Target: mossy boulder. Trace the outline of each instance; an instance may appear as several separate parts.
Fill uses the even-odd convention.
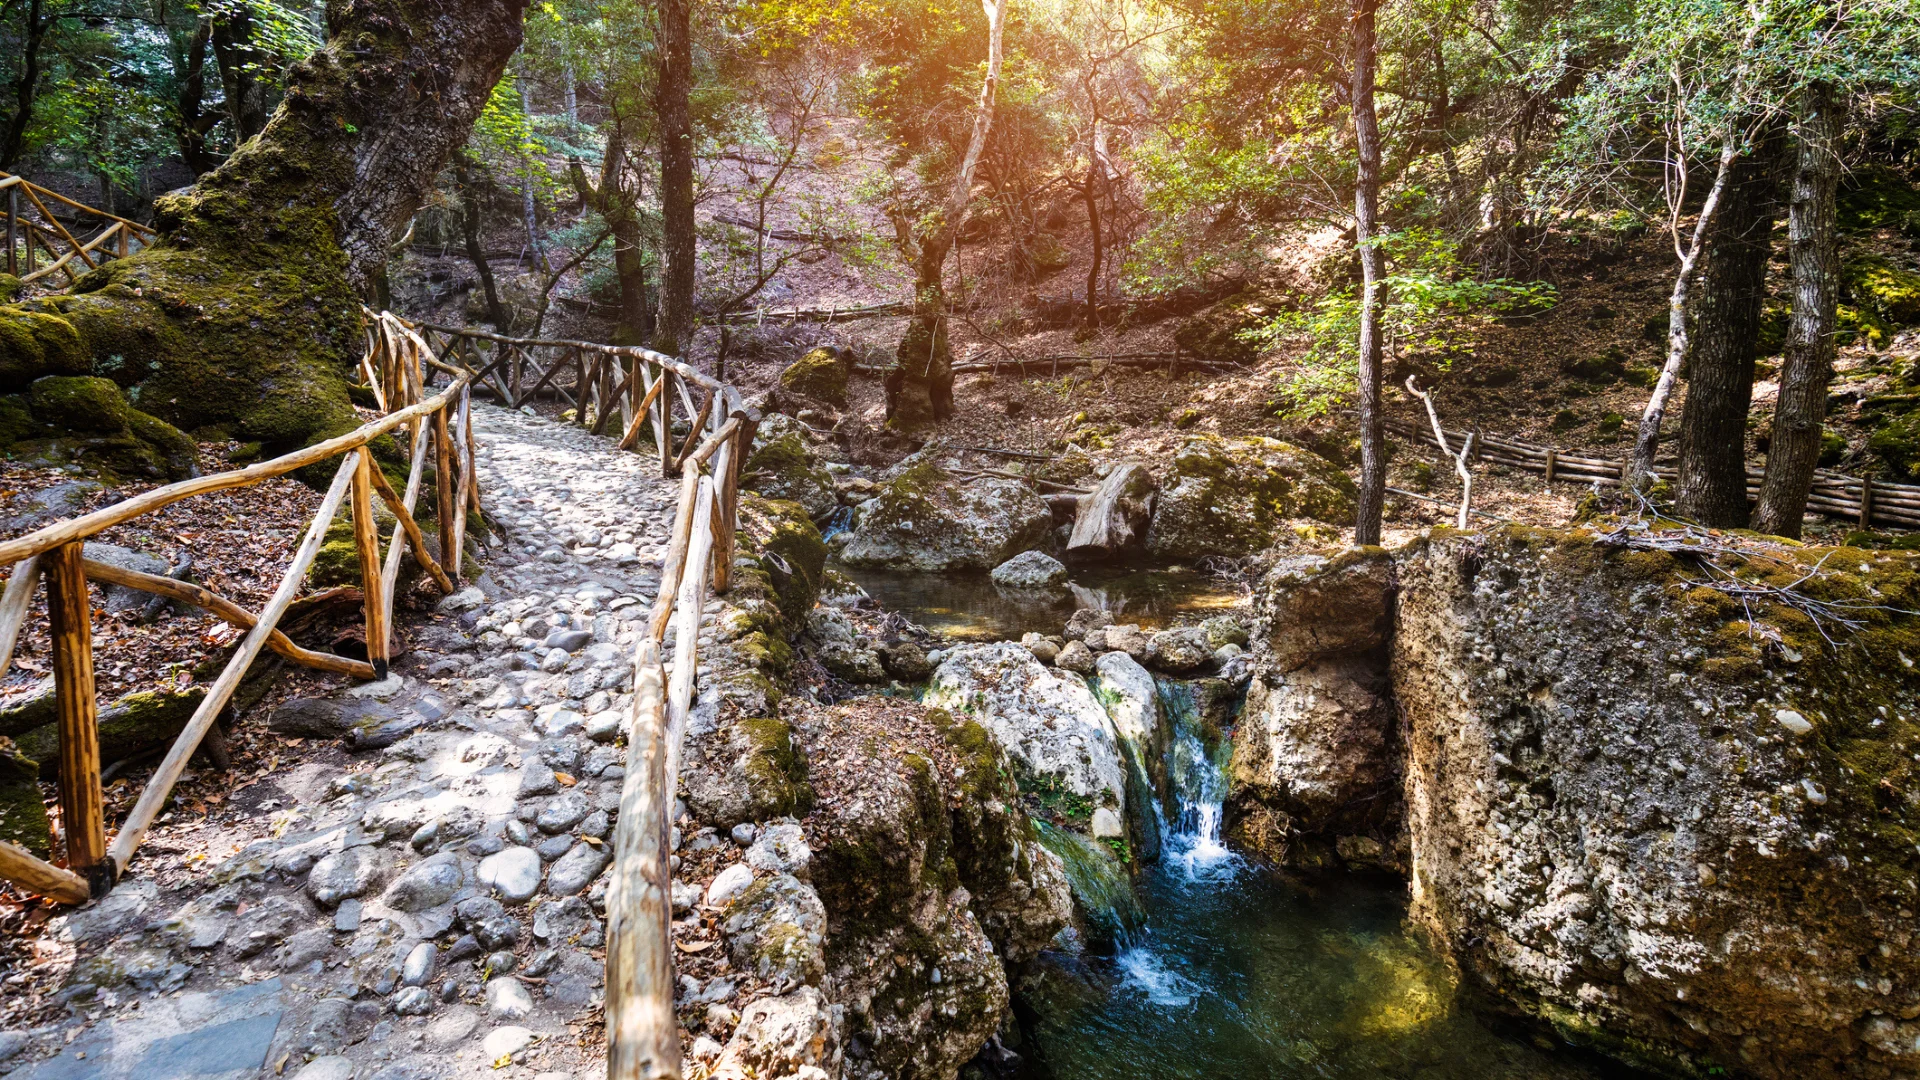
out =
[[[1874,344],[1880,344],[1896,330],[1920,322],[1920,272],[1897,265],[1883,257],[1869,256],[1851,260],[1846,264],[1844,275],[1852,310],[1851,327],[1843,327],[1864,335]]]
[[[14,434],[14,456],[51,462],[69,461],[119,475],[177,480],[198,474],[197,446],[180,430],[132,406],[115,382],[91,376],[46,376],[31,382],[24,400],[29,419],[28,430],[22,431],[17,407],[6,409],[6,428]]]
[[[1354,512],[1355,484],[1338,466],[1322,456],[1287,443],[1260,437],[1229,439],[1206,434],[1189,436],[1177,451],[1156,501],[1147,539],[1147,552],[1158,557],[1182,559],[1213,555],[1242,556],[1269,548],[1282,534],[1287,520],[1304,517],[1333,524],[1350,524]]]
[[[853,356],[850,351],[831,347],[824,347],[811,350],[784,370],[779,379],[782,389],[836,406],[846,406],[849,380],[852,372]]]
[[[801,505],[813,520],[822,520],[839,506],[834,477],[822,467],[797,431],[791,431],[756,446],[747,461],[741,481],[742,487],[774,499],[790,500]]]
[[[0,739],[0,840],[15,844],[42,859],[50,858],[51,840],[50,824],[38,782],[39,763]]]
[[[10,307],[0,307],[0,392],[19,393],[34,380],[48,375],[85,375],[91,370],[91,358],[71,323],[57,316]]]
[[[796,750],[788,723],[777,717],[750,717],[738,722],[745,737],[746,749],[742,765],[748,784],[751,820],[759,820],[788,815],[805,816],[814,805],[814,791],[808,783],[806,761]]]
[[[101,710],[97,716],[101,762],[110,763],[170,745],[184,728],[206,693],[204,686],[180,691],[144,691],[127,694]],[[17,741],[21,752],[39,762],[58,760],[58,725],[48,725],[20,735]]]
[[[1870,435],[1867,442],[1868,450],[1881,460],[1892,474],[1900,480],[1920,479],[1920,410],[1894,416],[1883,421]]]
[[[930,571],[959,570],[989,570],[1021,552],[1043,546],[1052,528],[1052,515],[1045,501],[1023,482],[997,478],[958,479],[946,473],[930,460],[909,466],[856,511],[852,537],[840,551],[840,560],[849,565]]]
[[[1261,352],[1259,346],[1247,334],[1266,325],[1289,306],[1278,298],[1257,290],[1249,290],[1228,298],[1182,320],[1174,330],[1173,337],[1179,349],[1204,361],[1223,364],[1245,364],[1256,360]]]
[[[0,448],[5,448],[17,441],[33,437],[38,432],[38,428],[27,406],[25,397],[21,395],[0,396]]]
[[[739,536],[742,550],[756,558],[779,599],[779,607],[790,625],[798,626],[817,601],[824,577],[827,547],[802,505],[791,501],[749,495],[742,498],[739,513]]]

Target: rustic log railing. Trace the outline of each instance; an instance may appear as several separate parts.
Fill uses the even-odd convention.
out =
[[[601,432],[617,414],[623,423],[620,449],[632,449],[646,427],[665,475],[680,477],[679,501],[669,546],[661,562],[659,588],[634,651],[635,689],[625,778],[613,846],[614,861],[607,895],[606,1014],[609,1080],[679,1080],[681,1073],[679,1026],[674,1007],[669,839],[681,752],[698,669],[697,643],[705,597],[729,589],[738,517],[740,474],[759,421],[737,390],[669,356],[641,348],[559,340],[524,339],[430,324],[416,326],[440,354],[434,365],[456,372],[511,407],[520,407],[548,386],[575,409],[575,422]],[[668,631],[674,636],[670,669],[662,659]],[[684,421],[687,432],[675,447],[674,427]]]
[[[61,271],[69,286],[80,276],[73,264],[78,261],[87,271],[114,257],[123,258],[154,241],[156,233],[145,225],[86,205],[20,177],[0,172],[0,189],[5,191],[5,272],[19,277],[23,283],[33,283]],[[93,234],[83,241],[51,210],[49,203],[58,203],[74,211],[68,216],[89,223],[76,229]]]
[[[1548,482],[1559,481],[1589,485],[1618,486],[1627,462],[1579,455],[1559,449],[1487,436],[1477,432],[1447,434],[1448,446],[1442,446],[1432,431],[1397,421],[1388,421],[1385,426],[1395,434],[1457,455],[1462,437],[1475,439],[1469,459],[1543,474]],[[1823,469],[1816,474],[1806,508],[1831,517],[1850,518],[1866,529],[1877,523],[1904,528],[1920,528],[1920,486],[1849,476]],[[1746,487],[1749,503],[1757,500],[1765,468],[1750,462],[1746,467]],[[1669,463],[1654,468],[1655,480],[1674,481],[1677,472]]]
[[[400,321],[384,314],[370,320],[381,347],[371,350],[365,370],[387,406],[384,416],[346,434],[253,466],[165,485],[121,502],[0,543],[0,566],[13,566],[0,602],[0,672],[5,670],[28,614],[37,580],[46,581],[59,736],[59,793],[66,866],[54,865],[0,842],[0,878],[65,903],[80,903],[109,889],[128,865],[188,764],[262,649],[271,649],[292,662],[363,679],[386,678],[395,587],[403,547],[408,548],[445,593],[458,575],[466,508],[477,505],[470,418],[471,378],[458,373],[442,391],[423,401],[428,345]],[[109,847],[103,814],[88,580],[135,588],[202,608],[247,633],[153,774]],[[198,585],[112,567],[84,558],[85,538],[194,496],[254,485],[337,457],[341,459],[330,486],[272,597],[257,615]],[[342,502],[350,497],[355,538],[361,559],[368,661],[304,650],[276,628],[292,604]],[[413,517],[431,436],[436,436],[443,546],[445,570],[429,551]],[[396,496],[374,463],[368,443],[395,430],[408,433],[411,469],[405,496]],[[371,504],[376,492],[397,521],[383,561]]]

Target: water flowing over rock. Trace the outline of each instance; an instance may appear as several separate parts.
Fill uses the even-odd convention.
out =
[[[847,565],[930,571],[965,569],[989,570],[1021,552],[1044,545],[1051,527],[1051,515],[1045,502],[1029,487],[1018,481],[988,477],[960,479],[947,475],[931,462],[922,462],[906,469],[857,510],[854,532],[839,556]]]
[[[1114,728],[1103,708],[1081,677],[1046,667],[1016,643],[960,646],[949,651],[933,676],[924,699],[927,705],[979,720],[1005,748],[1017,767],[1042,782],[1054,784],[1064,791],[1097,805],[1125,806],[1127,780]]]
[[[1147,543],[1148,553],[1157,557],[1185,559],[1211,555],[1243,556],[1267,549],[1279,538],[1285,519],[1304,516],[1331,523],[1349,524],[1352,515],[1353,483],[1336,465],[1321,456],[1280,441],[1258,437],[1231,439],[1203,435],[1190,437],[1180,447],[1156,497]]]

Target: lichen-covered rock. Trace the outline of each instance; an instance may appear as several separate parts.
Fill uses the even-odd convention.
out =
[[[832,642],[818,648],[818,657],[822,665],[831,673],[850,682],[859,683],[880,683],[886,680],[887,674],[879,654],[874,651],[849,642]]]
[[[839,555],[847,565],[933,571],[964,569],[989,570],[1018,553],[1044,544],[1051,527],[1051,515],[1045,502],[1022,482],[995,478],[959,480],[944,473],[931,461],[923,461],[904,470],[858,510],[852,536]]]
[[[825,575],[826,545],[802,506],[790,501],[747,496],[740,499],[739,534],[742,550],[756,557],[779,601],[779,605],[789,623],[797,626],[817,601]]]
[[[38,782],[40,764],[0,741],[0,840],[20,846],[43,860],[49,857],[51,842],[50,824]]]
[[[99,711],[97,721],[100,759],[109,763],[173,744],[207,692],[203,686],[180,691],[141,691],[125,695]],[[21,751],[37,761],[46,762],[58,760],[58,725],[47,725],[19,735],[17,740]]]
[[[833,476],[815,458],[798,432],[790,432],[773,439],[757,442],[747,461],[741,480],[742,487],[770,498],[788,500],[800,504],[812,519],[818,521],[832,513],[840,504]]]
[[[1333,835],[1387,830],[1399,800],[1384,796],[1397,765],[1388,742],[1395,716],[1378,683],[1377,668],[1326,661],[1252,680],[1235,734],[1230,774],[1235,834],[1242,844],[1277,863],[1312,866]],[[1321,841],[1299,848],[1300,838]]]
[[[825,943],[826,913],[815,891],[789,873],[780,872],[759,879],[727,903],[723,927],[734,968],[768,983],[775,992],[787,992],[803,985],[818,986],[826,973]]]
[[[715,732],[688,737],[682,775],[690,809],[701,820],[724,830],[741,823],[794,814],[804,814],[813,807],[815,794],[808,782],[807,764],[795,746],[790,724],[777,716],[745,717],[722,724]]]
[[[819,1080],[840,1076],[842,1056],[841,1007],[830,1003],[818,989],[809,985],[784,996],[758,998],[744,1007],[737,1027],[710,1074],[712,1080]]]
[[[1206,630],[1198,627],[1186,627],[1157,632],[1149,638],[1147,646],[1147,661],[1159,670],[1180,674],[1190,673],[1199,670],[1211,661],[1213,649],[1209,647]]]
[[[963,645],[946,652],[923,697],[925,704],[979,721],[1007,751],[1026,785],[1062,802],[1062,812],[1084,821],[1101,805],[1125,808],[1127,780],[1116,733],[1107,713],[1081,677],[1045,666],[1018,644],[1005,642],[981,645]]]
[[[1853,633],[1772,602],[1743,603],[1697,583],[1705,576],[1682,555],[1602,547],[1594,534],[1510,528],[1482,536],[1444,535],[1414,546],[1397,561],[1400,589],[1390,671],[1408,739],[1406,784],[1414,915],[1451,948],[1471,981],[1588,1044],[1692,1074],[1897,1078],[1920,1070],[1920,952],[1915,952],[1917,739],[1920,735],[1920,623],[1920,565],[1910,553],[1780,548],[1738,563],[1740,576],[1799,588],[1815,598],[1876,605]]]
[[[1391,629],[1394,559],[1382,548],[1365,548],[1344,552],[1331,558],[1319,555],[1286,556],[1277,561],[1256,590],[1251,638],[1264,666],[1282,673],[1317,659],[1358,656],[1382,648]]]
[[[1275,440],[1258,437],[1226,439],[1210,435],[1190,436],[1178,449],[1155,503],[1146,547],[1151,555],[1168,558],[1194,558],[1207,555],[1245,556],[1272,546],[1288,518],[1306,517],[1331,523],[1349,524],[1353,513],[1354,484],[1340,468],[1318,454]]]
[[[1007,588],[1022,589],[1044,589],[1064,584],[1068,577],[1067,567],[1041,551],[1033,550],[1021,553],[993,568],[989,575],[995,583]]]
[[[846,406],[848,385],[853,365],[853,355],[850,351],[828,347],[813,349],[782,371],[779,379],[782,389],[836,406]]]

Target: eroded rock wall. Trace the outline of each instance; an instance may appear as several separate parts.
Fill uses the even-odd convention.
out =
[[[1827,622],[1834,645],[1799,611],[1758,601],[1747,606],[1696,583],[1705,574],[1676,555],[1600,545],[1596,533],[1512,529],[1481,536],[1447,533],[1398,553],[1398,615],[1391,647],[1392,690],[1403,719],[1413,914],[1443,941],[1475,983],[1512,1005],[1614,1055],[1701,1074],[1716,1068],[1757,1077],[1903,1077],[1920,1073],[1920,961],[1916,960],[1915,738],[1920,737],[1920,639],[1912,619],[1885,608],[1920,609],[1914,559],[1902,553],[1780,548],[1780,558],[1733,560],[1742,577],[1786,585],[1820,566],[1799,588],[1847,604],[1864,625],[1857,633]]]

